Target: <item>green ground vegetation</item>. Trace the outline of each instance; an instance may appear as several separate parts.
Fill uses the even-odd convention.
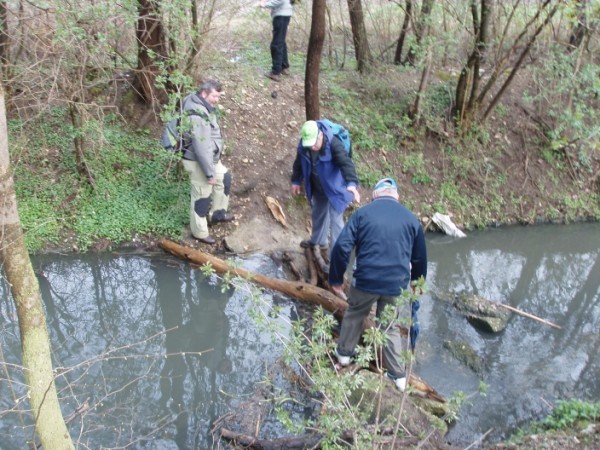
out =
[[[133,132],[127,130],[127,126],[113,117],[105,117],[103,121],[93,119],[87,122],[84,131],[87,145],[86,163],[93,182],[89,182],[77,172],[73,139],[74,129],[65,121],[66,111],[56,108],[35,120],[25,123],[14,121],[9,122],[9,135],[18,137],[9,141],[20,215],[29,249],[35,251],[55,246],[64,248],[66,238],[75,249],[84,250],[101,240],[122,243],[147,234],[178,237],[188,220],[187,198],[188,184],[186,179],[178,176],[175,163],[177,157],[161,149],[156,138],[147,131]]]
[[[510,443],[520,446],[521,444],[525,447],[532,445],[526,440],[529,436],[543,433],[549,435],[562,433],[566,432],[571,435],[577,434],[581,448],[592,448],[594,440],[593,433],[579,433],[592,425],[600,422],[600,402],[589,402],[576,399],[570,399],[568,400],[559,400],[554,407],[551,413],[543,419],[531,424],[525,429],[521,429],[510,439]]]
[[[394,78],[383,72],[375,72],[358,79],[352,71],[325,70],[322,76],[327,88],[325,114],[346,125],[352,132],[355,159],[361,184],[368,187],[382,177],[391,174],[409,179],[412,187],[405,191],[404,203],[421,214],[430,215],[437,212],[454,214],[465,228],[482,227],[499,223],[550,221],[565,222],[600,218],[600,199],[597,191],[582,188],[584,177],[593,177],[592,148],[582,149],[576,160],[567,157],[564,149],[553,150],[554,140],[539,144],[539,157],[549,162],[544,184],[540,186],[540,195],[545,197],[541,210],[522,210],[523,201],[522,192],[504,189],[509,175],[500,161],[502,151],[489,135],[498,131],[482,125],[473,128],[466,135],[444,138],[434,150],[425,148],[427,130],[440,125],[449,106],[453,79],[432,88],[424,100],[423,121],[416,127],[407,117],[408,101],[394,93]],[[74,130],[65,119],[67,111],[56,107],[37,119],[26,122],[14,120],[9,123],[10,151],[14,166],[19,209],[29,248],[34,252],[53,245],[64,247],[64,235],[71,235],[77,249],[85,250],[101,239],[121,244],[139,235],[155,234],[171,237],[180,236],[187,221],[187,178],[176,170],[176,159],[159,146],[156,129],[131,131],[127,123],[109,116],[101,120],[90,119],[83,130],[88,147],[86,162],[94,180],[93,186],[77,174],[73,142]],[[235,68],[250,77],[258,49],[253,45],[247,67]],[[566,177],[574,180],[567,185],[563,184]],[[235,141],[236,136],[229,135],[228,139]]]

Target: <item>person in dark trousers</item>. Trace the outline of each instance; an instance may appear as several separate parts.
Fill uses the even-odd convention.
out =
[[[259,6],[265,8],[270,9],[272,18],[273,32],[270,48],[272,59],[272,69],[264,75],[278,83],[281,79],[281,75],[289,75],[289,64],[286,40],[288,26],[293,12],[293,8],[290,0],[261,0]]]
[[[190,174],[191,190],[190,225],[192,235],[201,242],[211,245],[216,244],[216,240],[209,235],[208,223],[229,222],[236,218],[231,214],[227,213],[231,183],[231,174],[221,161],[224,144],[221,130],[217,121],[217,112],[215,107],[218,102],[222,92],[221,83],[215,80],[207,80],[200,85],[197,92],[186,97],[183,101],[182,107],[183,111],[188,113],[191,127],[191,142],[184,146],[182,161],[184,169]]]
[[[336,353],[339,364],[343,366],[349,365],[362,333],[364,320],[369,314],[373,303],[377,305],[376,314],[379,318],[388,304],[395,308],[393,317],[398,318],[399,310],[396,300],[403,290],[408,289],[409,282],[427,276],[427,253],[423,229],[416,216],[398,201],[397,185],[393,179],[387,178],[379,181],[373,191],[373,201],[357,210],[351,217],[338,238],[332,250],[329,277],[329,282],[332,289],[338,296],[343,294],[343,279],[352,250],[354,249],[356,258],[353,279],[348,298],[348,308],[343,318]],[[405,390],[407,381],[400,355],[402,342],[398,327],[389,325],[385,330],[387,341],[383,349],[383,361],[387,374],[401,391]]]
[[[335,136],[330,126],[321,121],[308,121],[303,125],[291,176],[291,191],[293,195],[301,194],[303,183],[306,195],[311,205],[312,227],[311,237],[309,241],[303,241],[303,246],[318,245],[322,248],[332,247],[344,226],[343,213],[352,201],[360,202],[360,195],[357,189],[358,181],[354,164],[339,137]]]

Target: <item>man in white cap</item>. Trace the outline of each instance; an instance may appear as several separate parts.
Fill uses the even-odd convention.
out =
[[[409,282],[427,276],[427,254],[423,229],[417,217],[398,201],[399,197],[395,180],[386,177],[377,183],[373,191],[373,201],[357,210],[348,221],[332,250],[329,277],[329,282],[333,291],[338,294],[343,293],[343,279],[352,250],[355,249],[356,259],[352,285],[348,297],[348,308],[343,318],[336,353],[339,364],[345,366],[349,364],[362,334],[364,320],[368,315],[373,304],[377,304],[376,316],[380,318],[385,306],[390,305],[395,308],[394,317],[398,319],[397,297],[408,288]],[[407,384],[404,367],[401,361],[401,337],[397,326],[383,324],[387,338],[383,351],[383,362],[388,375],[402,392]]]
[[[306,195],[311,204],[312,226],[311,237],[309,241],[303,241],[302,245],[318,245],[326,249],[330,242],[332,247],[344,225],[343,213],[352,201],[360,202],[360,195],[357,189],[358,181],[354,164],[339,137],[334,134],[330,125],[325,121],[311,121],[304,123],[301,132],[301,138],[298,146],[291,179],[291,192],[295,195],[300,195],[303,184]]]

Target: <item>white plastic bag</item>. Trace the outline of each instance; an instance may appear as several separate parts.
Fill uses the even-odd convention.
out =
[[[455,237],[460,237],[458,238],[466,237],[466,234],[456,227],[456,226],[452,221],[448,215],[444,215],[436,212],[433,216],[432,220],[442,231],[448,235]]]

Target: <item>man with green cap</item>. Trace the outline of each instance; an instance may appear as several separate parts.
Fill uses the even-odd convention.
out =
[[[301,138],[298,146],[291,179],[291,191],[293,195],[301,194],[302,186],[311,205],[312,225],[311,240],[303,241],[303,245],[318,245],[326,249],[329,244],[333,247],[344,225],[343,213],[352,201],[360,202],[360,195],[357,189],[358,181],[354,164],[339,137],[334,134],[330,125],[325,121],[311,121],[304,122],[301,131]]]

